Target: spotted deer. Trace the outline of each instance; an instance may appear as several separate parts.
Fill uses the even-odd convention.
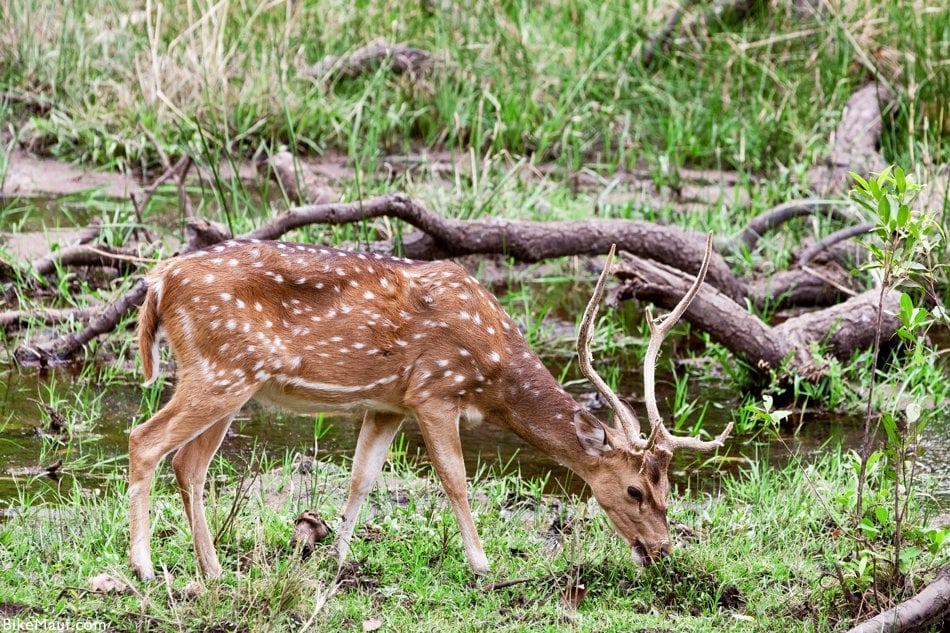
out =
[[[593,325],[610,268],[611,252],[588,306],[577,338],[581,369],[611,405],[618,423],[611,428],[576,403],[541,363],[495,298],[461,267],[451,262],[421,262],[303,244],[236,240],[162,262],[148,276],[148,291],[139,318],[138,339],[146,385],[157,379],[161,328],[178,363],[177,385],[169,402],[129,436],[130,562],[141,579],[154,577],[150,551],[149,499],[152,475],[163,457],[177,449],[172,462],[202,572],[210,578],[222,573],[204,512],[203,493],[208,466],[236,413],[251,398],[297,411],[366,410],[352,463],[352,479],[336,540],[337,557],[345,559],[361,505],[379,476],[391,443],[405,417],[418,422],[430,458],[457,519],[467,560],[476,575],[490,569],[469,508],[459,425],[486,422],[506,428],[582,476],[639,565],[671,553],[667,518],[668,466],[675,447],[706,450],[721,446],[730,428],[711,441],[670,435],[659,416],[653,386],[654,368],[661,341],[696,292],[705,273],[706,261],[690,293],[663,322],[650,321],[652,333],[645,364],[645,396],[652,432],[642,438],[638,420],[592,369],[590,349]]]

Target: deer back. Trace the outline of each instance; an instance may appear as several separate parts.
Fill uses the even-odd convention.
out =
[[[462,399],[490,401],[506,361],[506,336],[516,329],[492,295],[461,267],[451,262],[419,262],[308,245],[257,241],[233,241],[165,262],[150,273],[147,305],[153,305],[178,363],[180,383],[199,384],[208,394],[247,395],[299,410],[369,407],[383,410],[412,411],[431,399]],[[147,340],[142,347],[154,348],[156,342]],[[154,331],[155,324],[149,323],[142,329]]]

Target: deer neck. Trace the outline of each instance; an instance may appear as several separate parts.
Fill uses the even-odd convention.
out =
[[[580,407],[541,363],[540,358],[525,344],[520,342],[512,346],[514,353],[507,368],[504,415],[504,425],[526,442],[569,468],[585,479],[595,460],[583,450],[577,438],[574,423],[574,414]]]

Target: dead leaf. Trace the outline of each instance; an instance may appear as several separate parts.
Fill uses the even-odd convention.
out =
[[[103,573],[96,576],[89,578],[88,583],[89,590],[94,593],[99,593],[103,594],[110,593],[124,593],[129,590],[129,586],[123,581],[116,577],[106,573]]]
[[[586,585],[582,583],[578,583],[576,584],[567,586],[562,592],[561,597],[565,605],[572,609],[576,609],[583,600],[587,592]]]
[[[378,618],[372,618],[363,621],[362,626],[364,633],[368,633],[380,629],[382,625],[382,621]]]

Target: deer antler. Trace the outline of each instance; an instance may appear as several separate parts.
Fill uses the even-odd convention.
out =
[[[590,348],[594,325],[614,256],[616,245],[612,245],[606,259],[604,266],[585,311],[577,336],[577,352],[581,371],[608,403],[615,413],[617,424],[623,431],[632,448],[638,450],[647,448],[647,441],[640,437],[640,423],[633,411],[625,405],[593,368]]]
[[[722,446],[732,429],[732,422],[714,440],[705,441],[695,437],[678,437],[671,434],[666,427],[658,410],[655,388],[655,373],[657,357],[663,341],[668,333],[681,317],[697,294],[704,281],[712,251],[712,233],[707,236],[704,258],[699,271],[691,287],[671,312],[654,320],[651,307],[646,307],[646,315],[651,334],[644,362],[644,395],[651,432],[646,444],[650,448],[660,446],[672,451],[678,448],[686,448],[701,451],[707,451]]]

